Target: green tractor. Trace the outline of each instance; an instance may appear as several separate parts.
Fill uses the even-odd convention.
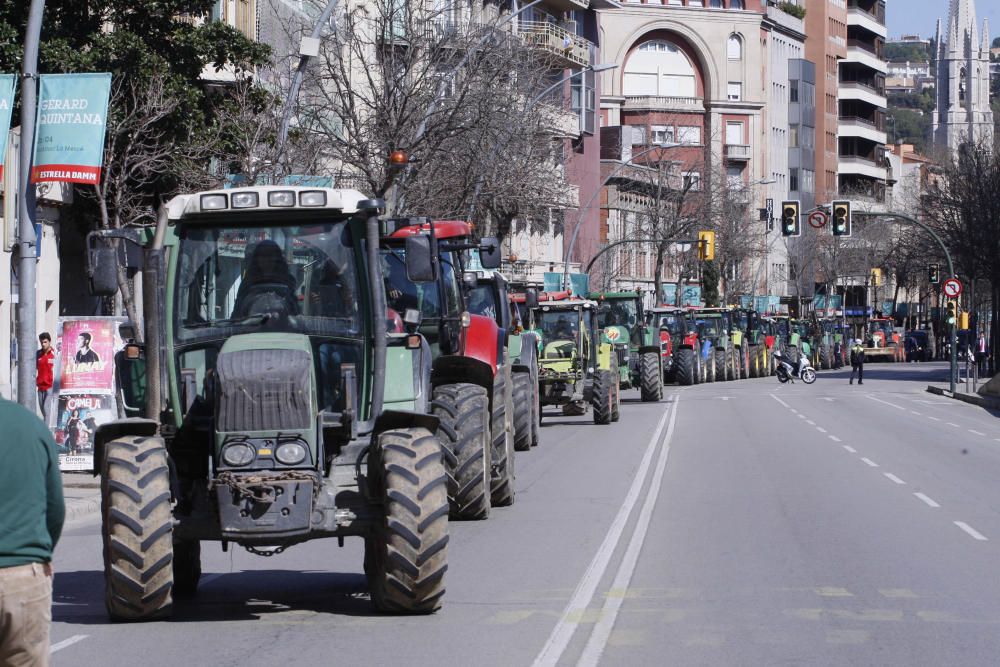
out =
[[[714,380],[725,381],[740,380],[741,363],[739,359],[742,350],[736,348],[736,340],[742,341],[742,333],[734,330],[733,323],[733,314],[730,308],[701,308],[696,313],[702,340],[707,340],[711,342],[714,359]]]
[[[835,339],[834,320],[814,318],[810,323],[810,344],[812,365],[816,369],[828,370],[834,368],[834,355],[836,343]]]
[[[663,388],[662,350],[658,334],[650,327],[645,324],[641,295],[634,292],[599,292],[590,294],[590,300],[598,302],[598,325],[603,333],[604,341],[612,345],[616,354],[621,388],[639,388],[642,402],[655,402],[661,400]]]
[[[106,296],[117,290],[119,243],[142,245],[143,343],[130,344],[119,359],[118,377],[133,380],[120,388],[132,417],[100,425],[95,436],[94,473],[101,476],[105,604],[112,619],[138,621],[168,616],[174,597],[194,595],[199,581],[201,544],[212,541],[269,557],[310,539],[361,537],[365,542],[364,565],[374,606],[382,612],[420,614],[437,611],[444,595],[449,531],[447,487],[437,419],[430,415],[427,344],[408,317],[405,331],[389,332],[379,251],[380,202],[352,190],[269,186],[210,191],[176,196],[161,210],[155,231],[107,230],[88,236],[88,269],[93,293]],[[427,252],[407,253],[407,270],[417,282],[434,278]]]
[[[558,405],[566,415],[584,415],[589,407],[593,409],[593,416],[595,424],[606,424],[618,420],[620,415],[620,390],[617,360],[610,343],[603,342],[603,335],[598,328],[597,315],[598,303],[580,299],[569,300],[546,302],[536,308],[534,319],[540,335],[539,381],[541,405]]]
[[[733,319],[734,329],[740,333],[739,345],[741,361],[741,378],[753,378],[762,377],[767,374],[769,351],[765,323],[755,310],[739,308],[733,311]]]

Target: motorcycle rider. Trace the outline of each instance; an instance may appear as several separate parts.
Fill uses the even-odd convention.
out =
[[[850,353],[850,357],[852,369],[849,384],[853,384],[855,371],[858,373],[858,385],[863,384],[863,368],[865,360],[865,353],[860,339],[855,339],[854,344],[851,349]]]

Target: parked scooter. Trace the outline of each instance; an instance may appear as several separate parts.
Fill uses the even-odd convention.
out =
[[[794,383],[795,379],[800,379],[807,384],[812,384],[816,379],[816,372],[804,354],[800,354],[797,363],[794,363],[780,351],[775,351],[773,355],[777,363],[776,372],[777,379],[781,383],[785,383],[791,381]]]

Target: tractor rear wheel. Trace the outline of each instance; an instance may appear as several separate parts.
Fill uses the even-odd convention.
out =
[[[695,384],[695,361],[694,350],[687,348],[683,348],[678,351],[675,361],[674,368],[675,377],[680,385],[689,386]]]
[[[759,360],[759,347],[755,345],[751,345],[749,348],[748,367],[748,378],[755,378],[759,377],[759,368],[758,364]]]
[[[105,584],[105,603],[108,614],[113,620],[142,621],[165,617],[171,613],[174,577],[172,564],[173,556],[171,497],[167,453],[163,440],[159,437],[123,436],[107,443],[102,474],[102,508]]]
[[[829,370],[833,368],[833,366],[830,348],[824,344],[820,349],[820,368],[823,370]]]
[[[614,385],[614,394],[612,404],[611,422],[618,422],[620,419],[620,414],[621,398],[620,396],[621,386],[619,382]]]
[[[444,580],[447,567],[447,546],[449,539],[447,477],[441,457],[442,448],[437,438],[424,428],[406,428],[386,431],[378,436],[378,454],[369,456],[369,478],[379,480],[380,494],[385,516],[373,535],[366,540],[366,559],[372,603],[381,612],[409,614],[429,614],[439,609],[445,590]]]
[[[448,479],[448,499],[451,504],[451,517],[462,519],[487,519],[490,508],[490,492],[491,448],[488,416],[489,412],[489,401],[487,393],[483,387],[467,383],[454,383],[435,387],[433,391],[433,414],[439,418],[438,438],[441,442]]]
[[[738,380],[739,376],[738,372],[737,361],[734,350],[731,348],[726,350],[726,380],[731,381]]]
[[[598,370],[595,375],[591,395],[591,403],[593,411],[594,424],[611,424],[614,395],[614,378],[610,370]]]
[[[714,372],[712,381],[724,381],[728,379],[726,375],[727,360],[727,356],[724,350],[716,348],[713,355],[713,368]]]
[[[529,450],[532,444],[532,424],[534,401],[532,382],[530,373],[524,372],[518,372],[513,375],[513,387],[514,409],[513,413],[514,425],[514,448],[518,451],[524,451]]]
[[[508,376],[509,371],[502,368],[495,373],[493,393],[491,427],[492,439],[491,506],[508,506],[513,504],[515,493],[513,485],[515,457],[514,436],[511,419],[514,411]]]
[[[662,400],[662,376],[660,364],[660,355],[656,352],[646,352],[641,355],[640,364],[640,382],[641,400],[644,402],[656,402]]]

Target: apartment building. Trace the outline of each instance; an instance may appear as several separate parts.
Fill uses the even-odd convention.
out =
[[[884,203],[888,176],[886,154],[886,113],[887,103],[884,90],[887,65],[882,54],[886,37],[884,0],[847,0],[847,55],[839,65],[839,191],[841,195],[867,198]]]
[[[847,57],[847,0],[806,0],[805,6],[806,10],[805,23],[806,29],[805,58],[816,64],[816,168],[816,199],[820,202],[828,202],[837,197],[839,192],[838,173],[839,154],[838,135],[839,115],[838,92],[841,88],[839,69],[839,63]],[[875,95],[884,95],[883,91],[874,88],[865,92]],[[855,87],[855,83],[848,83],[845,89]]]
[[[673,191],[726,187],[734,207],[734,224],[760,224],[756,208],[763,203],[763,191],[754,185],[767,178],[764,144],[768,133],[764,112],[768,99],[767,60],[762,32],[763,4],[758,0],[625,0],[617,10],[602,14],[605,61],[617,64],[619,68],[606,76],[600,109],[606,137],[602,153],[605,177],[618,173],[602,194],[602,243],[635,236],[649,218],[649,187],[658,179],[665,163],[669,165],[666,182]],[[623,249],[618,264],[611,263],[617,286],[652,286],[655,254],[650,246]],[[685,258],[673,256],[663,277],[668,281],[676,279],[677,264]],[[751,267],[730,267],[734,271],[749,272]],[[660,142],[674,147],[658,149]]]

